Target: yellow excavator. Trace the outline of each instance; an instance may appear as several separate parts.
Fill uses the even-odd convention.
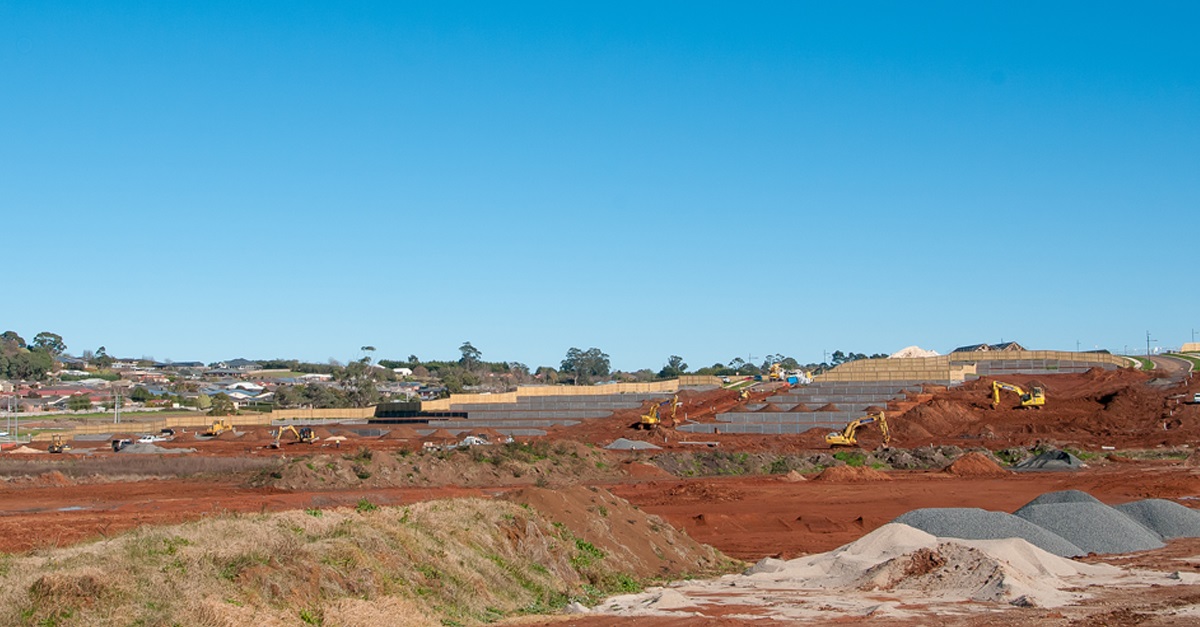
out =
[[[56,434],[52,436],[51,442],[48,447],[48,452],[58,454],[64,453],[70,449],[70,445],[66,444],[62,435]]]
[[[785,374],[781,363],[775,362],[770,365],[768,373],[768,381],[781,381],[785,379]]]
[[[831,447],[845,446],[849,447],[857,446],[856,434],[859,428],[871,424],[878,424],[882,435],[884,448],[888,447],[890,443],[890,430],[883,411],[879,411],[849,422],[841,432],[832,432],[825,436],[825,443]]]
[[[278,429],[275,433],[275,440],[270,444],[271,448],[280,448],[282,437],[289,432],[295,437],[298,442],[303,443],[311,444],[317,439],[313,430],[311,427],[302,427],[298,428],[289,424]]]
[[[1022,408],[1041,408],[1045,403],[1045,394],[1043,388],[1039,386],[1031,386],[1031,390],[1027,392],[1022,388],[1013,384],[996,381],[992,381],[993,398],[992,407],[995,408],[1001,404],[1000,394],[1001,390],[1013,392],[1019,396]]]
[[[641,416],[639,422],[635,424],[635,428],[646,430],[654,430],[660,427],[662,422],[662,418],[659,414],[660,407],[664,407],[669,404],[671,408],[670,421],[670,426],[674,426],[677,409],[681,403],[678,400],[678,395],[674,395],[672,399],[655,404],[648,413]]]

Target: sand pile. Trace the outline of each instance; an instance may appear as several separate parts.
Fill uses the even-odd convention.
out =
[[[786,482],[800,482],[807,481],[807,478],[802,474],[795,470],[791,470],[782,477],[782,480]]]
[[[22,445],[18,447],[8,451],[9,454],[45,454],[46,451],[35,449],[25,445]]]
[[[814,480],[819,481],[824,481],[854,483],[880,481],[891,481],[892,479],[884,473],[868,467],[835,466],[824,469]]]
[[[958,476],[971,477],[995,477],[1008,476],[1010,472],[999,466],[995,461],[980,452],[969,452],[959,458],[942,470],[944,472]]]
[[[1050,554],[1021,539],[995,540],[957,540],[937,537],[906,525],[891,522],[850,544],[829,552],[786,561],[766,558],[739,576],[727,576],[718,580],[687,582],[664,589],[652,589],[644,593],[611,598],[595,609],[601,612],[628,616],[651,615],[684,617],[669,610],[681,608],[685,611],[714,603],[728,603],[731,607],[757,605],[778,619],[835,619],[839,623],[867,617],[908,617],[901,604],[958,604],[963,602],[1006,603],[1023,606],[1059,607],[1087,597],[1070,589],[1117,578],[1125,572],[1114,566],[1084,564]],[[895,600],[881,602],[880,595],[862,594],[872,590],[888,591],[886,596]]]

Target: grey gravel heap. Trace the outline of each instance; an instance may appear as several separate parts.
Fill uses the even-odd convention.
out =
[[[603,448],[611,450],[659,450],[662,448],[649,442],[628,439],[624,438],[619,438]]]
[[[1177,503],[1162,499],[1147,499],[1116,506],[1115,509],[1127,515],[1165,538],[1200,537],[1200,513]]]
[[[1026,504],[1025,506],[1066,503],[1102,503],[1097,499],[1088,493],[1078,490],[1062,490],[1064,491],[1047,492],[1040,495]]]
[[[1086,465],[1077,457],[1067,452],[1058,450],[1051,450],[1043,453],[1014,465],[1010,469],[1018,471],[1058,471],[1062,470],[1071,471],[1082,469]]]
[[[927,508],[909,511],[892,521],[905,524],[939,537],[947,537],[965,539],[992,539],[1021,538],[1040,548],[1058,556],[1069,557],[1085,555],[1086,551],[1055,533],[1022,518],[1003,512],[996,512],[975,508]]]
[[[1124,553],[1155,549],[1164,546],[1158,534],[1122,512],[1101,503],[1077,502],[1025,505],[1014,514],[1060,536],[1089,553]]]

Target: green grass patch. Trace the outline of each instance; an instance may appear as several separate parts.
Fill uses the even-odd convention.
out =
[[[834,458],[839,460],[852,467],[861,467],[865,465],[866,461],[866,457],[863,453],[856,451],[847,451],[843,450],[834,454]]]

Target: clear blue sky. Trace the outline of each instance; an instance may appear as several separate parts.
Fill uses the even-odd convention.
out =
[[[469,340],[489,359],[557,366],[569,347],[600,347],[620,369],[659,368],[674,353],[695,367],[774,352],[818,362],[825,351],[890,352],[914,343],[943,352],[961,344],[1014,340],[1037,349],[1144,347],[1147,329],[1161,345],[1179,345],[1199,326],[1197,274],[1200,185],[1200,11],[1195,3],[806,3],[598,2],[594,3],[0,2],[0,209],[6,265],[0,324],[30,338],[41,330],[59,332],[74,353],[104,345],[115,355],[210,361],[235,357],[355,358],[361,345],[375,345],[379,358],[458,358],[458,345]]]

